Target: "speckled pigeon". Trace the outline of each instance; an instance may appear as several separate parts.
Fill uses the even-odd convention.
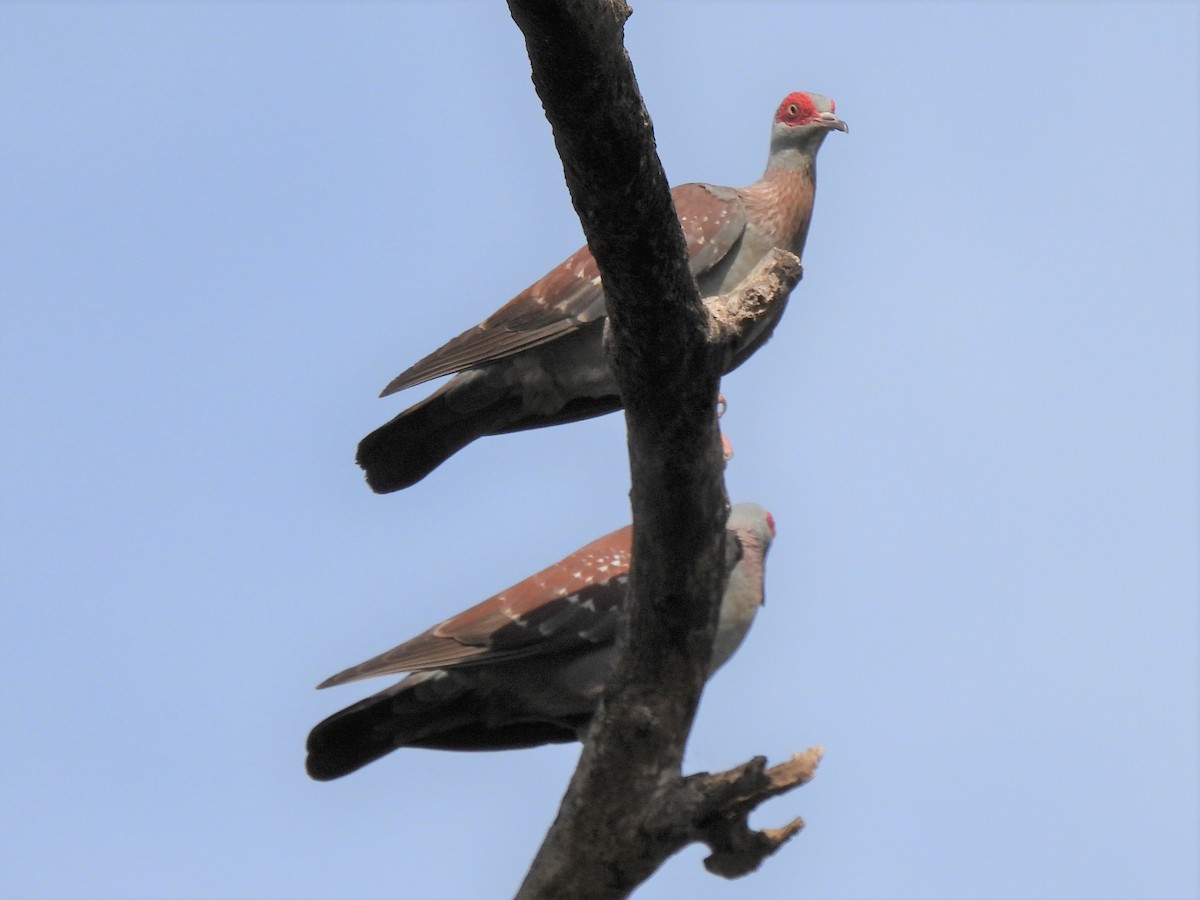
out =
[[[621,607],[627,601],[632,527],[627,526],[598,539],[555,564],[391,650],[325,680],[322,688],[380,675],[410,672],[402,681],[327,718],[313,729],[307,741],[307,771],[314,779],[329,780],[343,776],[401,747],[455,750],[504,750],[580,740],[610,677],[615,659],[614,643]],[[710,666],[710,675],[734,653],[763,601],[764,558],[776,531],[772,515],[753,503],[734,505],[727,524],[726,558],[730,573],[724,594]]]
[[[409,487],[477,437],[570,422],[614,411],[622,406],[604,347],[605,296],[596,264],[586,245],[475,327],[458,336],[396,377],[382,392],[382,397],[443,375],[460,373],[426,398],[363,438],[356,458],[373,490],[384,493]],[[816,93],[794,92],[785,97],[774,115],[767,168],[759,181],[741,189],[691,182],[671,191],[687,245],[690,267],[702,297],[716,296],[737,286],[773,248],[782,248],[801,256],[809,227],[815,188],[815,157],[829,130],[848,131],[846,124],[834,115],[835,102]],[[733,352],[731,370],[767,340],[784,308],[780,301],[749,329]]]

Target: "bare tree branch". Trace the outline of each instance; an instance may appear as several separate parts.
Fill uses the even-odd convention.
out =
[[[763,860],[804,827],[803,819],[797,818],[780,828],[755,831],[748,826],[748,814],[761,802],[805,784],[813,778],[823,753],[822,747],[815,747],[793,756],[787,761],[766,770],[764,757],[758,757],[740,767],[715,775],[703,773],[683,779],[682,790],[689,795],[690,808],[683,811],[695,825],[695,832],[691,839],[704,841],[713,852],[704,862],[710,872],[729,878],[738,877],[756,870]]]
[[[707,298],[703,301],[708,317],[707,339],[712,344],[720,348],[723,354],[723,370],[727,369],[737,347],[750,325],[761,319],[768,308],[786,306],[788,295],[802,277],[802,269],[798,257],[786,251],[774,249],[755,268],[745,280],[729,293],[716,297]],[[772,329],[782,316],[782,309],[773,320]]]
[[[622,0],[508,0],[511,14],[525,36],[535,85],[552,128],[569,191],[603,279],[608,304],[610,352],[627,417],[634,530],[630,618],[620,640],[617,671],[581,754],[579,765],[556,818],[518,894],[520,898],[624,897],[671,855],[691,841],[704,840],[714,849],[709,868],[727,876],[749,871],[800,827],[795,823],[772,832],[751,832],[744,820],[752,807],[770,794],[773,773],[760,758],[726,775],[681,777],[682,754],[704,681],[722,591],[724,525],[728,508],[715,404],[720,374],[756,304],[785,295],[801,276],[797,259],[779,253],[760,268],[752,283],[728,296],[701,302],[688,269],[684,241],[655,148],[652,127],[623,44],[623,25],[631,11]]]

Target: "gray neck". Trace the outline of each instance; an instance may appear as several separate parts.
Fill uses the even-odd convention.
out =
[[[803,135],[790,134],[773,136],[766,169],[768,173],[774,170],[815,172],[815,157],[827,133],[824,129],[816,129]]]

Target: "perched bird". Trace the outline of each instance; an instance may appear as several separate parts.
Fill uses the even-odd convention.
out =
[[[396,377],[381,393],[382,397],[443,375],[460,373],[426,398],[365,437],[358,446],[357,459],[372,489],[383,494],[413,485],[464,446],[479,437],[570,422],[615,411],[622,405],[602,340],[607,305],[597,266],[586,245],[475,327],[458,336]],[[815,157],[829,130],[848,131],[847,125],[834,115],[835,102],[816,93],[794,92],[785,97],[774,115],[767,168],[759,181],[740,189],[693,182],[672,189],[672,197],[686,240],[690,269],[702,297],[716,296],[737,287],[775,247],[801,256],[811,220],[815,187]],[[768,339],[784,306],[779,302],[748,330],[733,354],[731,370]]]
[[[581,739],[614,668],[616,633],[621,606],[627,601],[631,543],[630,525],[597,539],[555,564],[387,652],[326,679],[320,688],[385,674],[412,673],[398,683],[325,719],[312,730],[307,741],[307,772],[316,780],[329,780],[348,774],[400,747],[458,750],[505,750]],[[770,513],[753,503],[735,504],[727,523],[726,559],[729,572],[709,669],[709,676],[737,649],[763,600],[764,559],[776,530]]]

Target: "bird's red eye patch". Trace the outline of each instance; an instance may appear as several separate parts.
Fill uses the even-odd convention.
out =
[[[811,119],[817,115],[816,107],[810,95],[803,92],[793,92],[784,98],[776,113],[775,120],[790,125],[794,125],[802,123]]]
[[[777,531],[775,521],[771,513],[767,511],[766,516],[766,521],[772,534],[775,534]]]

